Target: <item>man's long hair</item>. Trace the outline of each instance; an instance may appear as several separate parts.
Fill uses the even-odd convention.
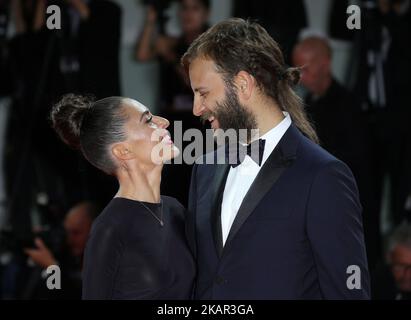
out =
[[[317,134],[307,118],[304,110],[302,101],[294,91],[292,87],[297,84],[300,79],[300,70],[296,68],[286,68],[283,55],[278,45],[262,26],[257,23],[248,21],[238,18],[231,18],[217,24],[201,35],[193,42],[180,61],[187,72],[191,62],[196,58],[205,58],[213,61],[227,84],[232,84],[235,76],[241,71],[246,71],[255,78],[260,90],[279,105],[282,110],[289,113],[294,123],[304,135],[318,144]]]

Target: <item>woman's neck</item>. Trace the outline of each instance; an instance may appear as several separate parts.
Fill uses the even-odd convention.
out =
[[[156,203],[160,203],[160,188],[162,165],[160,166],[144,167],[134,166],[133,168],[125,167],[120,168],[117,173],[117,177],[119,184],[119,189],[115,197],[121,197],[140,201]]]

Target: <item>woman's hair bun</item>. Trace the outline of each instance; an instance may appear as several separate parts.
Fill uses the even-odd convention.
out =
[[[52,126],[62,140],[68,145],[76,149],[80,148],[80,141],[81,127],[85,116],[92,106],[93,104],[93,98],[89,96],[78,95],[74,94],[66,94],[53,106],[50,115]]]

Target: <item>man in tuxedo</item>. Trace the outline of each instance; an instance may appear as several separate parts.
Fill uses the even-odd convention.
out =
[[[211,124],[216,134],[227,129],[258,131],[258,137],[247,135],[247,141],[241,141],[247,152],[241,161],[229,164],[214,164],[219,150],[200,159],[193,168],[186,230],[190,245],[196,258],[198,271],[194,296],[198,299],[369,299],[369,277],[363,233],[361,210],[356,183],[349,168],[317,145],[317,136],[304,114],[301,103],[291,87],[299,81],[299,69],[285,67],[283,56],[277,44],[260,25],[236,18],[220,22],[196,39],[181,60],[188,73],[194,94],[193,113]],[[257,157],[250,151],[257,144],[259,152]]]

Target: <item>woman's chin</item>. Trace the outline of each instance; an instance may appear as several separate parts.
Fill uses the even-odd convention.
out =
[[[160,149],[155,152],[152,153],[152,162],[158,165],[163,164],[171,160],[176,157],[180,154],[180,150],[173,144],[162,144]]]
[[[180,153],[180,150],[173,144],[169,145],[166,145],[163,150],[163,163],[164,163],[173,159],[174,158],[178,157]]]

